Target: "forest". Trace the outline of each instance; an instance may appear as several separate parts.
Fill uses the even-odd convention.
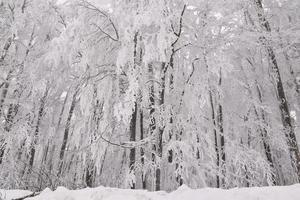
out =
[[[182,185],[192,188],[210,187],[227,189],[240,187],[293,185],[300,181],[300,1],[296,0],[0,0],[0,189],[21,189],[40,191],[46,188],[54,189],[61,186],[73,189],[102,186],[119,188],[173,191]]]

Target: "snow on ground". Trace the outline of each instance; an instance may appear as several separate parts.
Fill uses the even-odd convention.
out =
[[[32,198],[26,198],[26,200],[300,200],[300,184],[289,186],[267,187],[243,188],[236,188],[228,190],[209,188],[199,189],[195,190],[191,189],[186,186],[182,186],[177,190],[171,193],[161,192],[150,192],[139,190],[131,190],[101,187],[95,188],[89,188],[78,190],[69,190],[63,187],[60,187],[53,191],[46,189],[37,196]],[[6,191],[0,190],[1,194],[7,194],[0,199],[9,200],[30,194],[30,191],[14,190]]]
[[[31,194],[32,192],[24,190],[1,190],[0,188],[0,200],[9,200],[25,196]]]

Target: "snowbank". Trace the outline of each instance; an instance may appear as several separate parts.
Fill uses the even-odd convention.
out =
[[[26,196],[32,193],[32,192],[24,190],[1,190],[0,188],[0,200],[8,200],[17,198],[21,197]]]
[[[47,189],[41,192],[38,196],[31,198],[27,198],[27,200],[300,200],[300,184],[290,186],[270,187],[242,188],[237,188],[226,190],[211,188],[207,188],[194,190],[184,186],[180,187],[178,190],[171,193],[161,192],[150,192],[139,190],[131,190],[111,188],[102,187],[94,188],[88,188],[80,190],[71,190],[61,187],[54,191]],[[27,191],[10,190],[12,191],[4,191],[7,195],[5,200],[10,200],[14,198],[31,194]]]

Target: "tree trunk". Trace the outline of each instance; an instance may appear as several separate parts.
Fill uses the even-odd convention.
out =
[[[220,143],[219,155],[221,160],[220,164],[222,177],[222,187],[225,187],[225,180],[226,166],[226,162],[225,145],[225,139],[223,125],[223,108],[221,104],[221,95],[218,93],[219,102],[217,114],[217,123],[219,131]],[[218,86],[221,87],[222,83],[222,77],[221,68],[220,70],[219,77],[219,81]]]
[[[8,133],[11,130],[13,123],[15,117],[17,113],[19,108],[19,104],[15,105],[16,104],[11,103],[9,107],[8,112],[6,119],[5,129]]]
[[[172,43],[171,46],[171,53],[169,61],[167,65],[165,66],[163,66],[163,75],[164,79],[168,70],[169,70],[169,87],[170,93],[171,95],[173,88],[174,90],[174,73],[173,75],[174,67],[174,61],[176,53],[181,48],[177,48],[176,50],[176,46],[182,34],[183,26],[183,18],[186,8],[186,4],[185,4],[180,15],[178,27],[178,32],[176,32],[173,28],[173,33],[175,34],[176,38]],[[171,163],[172,163],[174,158],[174,154],[172,149],[168,151],[168,162]],[[169,123],[171,127],[173,123],[173,107],[172,105],[171,112],[171,116],[169,120]],[[169,140],[171,140],[173,136],[173,132],[172,128],[171,129],[169,132]],[[164,84],[163,88],[164,86],[165,88],[165,83]],[[165,81],[165,80],[162,81],[166,82]],[[181,177],[180,180],[182,180]]]
[[[13,41],[15,37],[14,33],[13,36],[8,38],[8,39],[5,44],[3,50],[3,52],[0,58],[0,64],[2,63],[7,55],[7,53],[9,49],[12,44]]]
[[[144,159],[145,154],[144,147],[141,147],[140,149],[141,163],[143,171],[142,172],[142,189],[146,189],[146,173],[144,171],[145,161],[145,157]],[[140,110],[140,139],[143,140],[145,138],[144,133],[143,116],[143,112],[144,111]]]
[[[6,145],[6,143],[4,139],[1,139],[0,142],[0,166],[2,163],[5,151]]]
[[[279,68],[274,51],[268,40],[264,36],[260,36],[260,41],[266,50],[269,59],[272,64],[272,70],[274,74],[275,78],[276,86],[276,91],[278,96],[279,106],[283,123],[285,134],[289,148],[290,156],[292,164],[296,171],[298,182],[300,181],[300,155],[297,142],[295,133],[292,125],[292,121],[289,109],[288,104],[283,85]],[[254,0],[257,10],[259,21],[261,25],[267,32],[271,32],[271,29],[269,23],[265,18],[264,11],[261,0]]]
[[[156,183],[155,190],[158,191],[161,189],[161,161],[163,148],[162,143],[162,138],[164,131],[165,127],[163,126],[164,127],[159,127],[158,132],[156,144],[156,153],[159,159],[159,162],[156,162],[157,165],[155,177],[156,181],[154,182]],[[165,95],[165,86],[166,70],[165,72],[166,63],[162,63],[162,70],[161,79],[160,84],[161,82],[161,87],[159,91],[159,106],[162,107],[164,103]]]
[[[154,86],[153,82],[149,83],[151,84],[149,90],[149,109],[149,137],[153,137],[156,129],[156,122],[154,114],[155,112],[155,99]],[[152,150],[151,157],[151,161],[152,161],[154,165],[156,161],[156,144],[152,144]],[[153,76],[153,68],[152,64],[149,64],[148,67],[149,75],[152,76]]]
[[[3,109],[4,103],[6,99],[8,92],[8,90],[10,85],[10,81],[12,73],[12,70],[9,71],[4,83],[4,88],[3,86],[0,102],[0,117],[1,117],[3,113]]]
[[[131,117],[130,126],[130,140],[131,142],[135,142],[136,140],[136,135],[137,119],[137,115],[138,111],[136,110],[138,109],[137,102],[137,98],[135,94],[135,100],[133,109]],[[133,59],[134,60],[133,67],[134,71],[138,70],[136,69],[138,61],[138,37],[139,33],[137,31],[134,36],[134,41],[133,39],[134,44]],[[136,174],[135,173],[135,169],[136,155],[136,151],[135,147],[133,147],[130,149],[129,158],[129,165],[130,173]],[[131,189],[135,189],[135,183],[132,183],[131,188]],[[136,81],[138,81],[137,79]]]
[[[210,89],[209,94],[209,98],[211,109],[211,116],[213,124],[214,142],[215,142],[214,147],[215,145],[216,157],[216,163],[218,170],[220,167],[220,161],[218,140],[216,126],[216,122],[215,111],[213,99],[212,95],[212,91]],[[216,187],[219,188],[220,186],[220,178],[218,173],[216,176]]]
[[[263,145],[265,154],[270,166],[273,171],[274,169],[274,161],[273,161],[271,149],[270,144],[268,140],[268,133],[266,128],[267,124],[265,111],[262,109],[257,109],[255,105],[253,105],[254,109],[254,112],[257,117],[257,121],[258,120],[263,122],[264,126],[263,128],[260,124],[259,126],[259,130],[260,132]],[[260,89],[260,86],[257,80],[255,80],[255,85],[258,99],[261,105],[263,105],[263,98],[262,93]],[[242,73],[246,80],[246,84],[250,95],[250,97],[253,101],[254,97],[252,90],[251,92],[251,87],[248,82],[246,75],[242,66],[241,67]],[[274,174],[272,174],[273,184],[276,185],[277,185],[276,178]],[[247,59],[248,63],[252,66],[253,70],[255,66],[254,65],[250,60],[251,59]],[[251,112],[250,110],[249,113]],[[248,121],[248,116],[247,119]]]
[[[64,132],[63,140],[60,152],[60,163],[59,170],[58,174],[61,174],[63,158],[65,153],[68,140],[70,127],[71,125],[71,121],[74,111],[76,104],[76,100],[79,89],[77,88],[74,94],[73,95],[71,104],[67,120]]]
[[[10,132],[11,129],[14,121],[14,119],[18,112],[19,107],[19,103],[16,104],[12,103],[9,106],[8,112],[6,118],[6,122],[4,128],[4,129],[6,132]],[[3,158],[5,151],[7,143],[6,144],[5,139],[2,139],[0,142],[0,164],[2,164]],[[15,92],[18,93],[17,89]],[[20,95],[17,97],[20,98]]]
[[[137,104],[135,101],[134,105],[134,109],[131,117],[130,126],[130,140],[131,142],[135,142],[136,140],[136,131],[137,113]],[[130,149],[129,160],[130,158],[129,166],[129,170],[130,168],[131,173],[134,173],[136,153],[136,151],[135,147],[134,147]],[[131,189],[135,189],[135,183],[132,183],[131,188]]]
[[[223,187],[225,183],[225,141],[223,127],[223,113],[222,106],[220,102],[218,104],[217,110],[215,111],[215,107],[213,99],[213,95],[212,90],[210,84],[210,80],[208,80],[209,90],[209,98],[211,109],[212,120],[214,128],[213,127],[214,139],[215,145],[214,143],[216,154],[216,162],[218,170],[218,174],[216,176],[216,182],[217,188],[221,187],[221,181]],[[204,61],[206,68],[208,74],[208,72],[209,68],[205,52],[204,54]],[[222,81],[221,73],[221,69],[220,69],[218,86],[221,87]],[[219,101],[220,101],[221,98],[219,92],[217,92]],[[221,170],[222,178],[221,180],[219,172]],[[215,112],[217,113],[217,116],[215,116]]]
[[[56,146],[55,144],[52,144],[51,149],[50,148],[49,153],[47,153],[49,156],[45,156],[45,161],[47,161],[47,164],[49,171],[50,174],[53,168],[53,157],[55,152]],[[64,99],[64,100],[59,116],[57,125],[55,130],[55,134],[58,134],[60,127],[63,115],[65,108],[69,95],[69,91],[68,91]],[[51,144],[49,140],[48,146],[49,145]],[[51,139],[54,140],[54,138]],[[48,157],[48,159],[46,158]]]
[[[30,157],[29,166],[32,168],[35,156],[36,148],[36,146],[38,138],[40,127],[41,122],[44,114],[45,105],[47,96],[48,96],[48,93],[49,89],[47,85],[43,96],[40,101],[40,105],[38,115],[37,122],[35,128],[33,139],[33,142],[31,146],[30,153]]]
[[[85,169],[85,182],[87,187],[92,187],[94,186],[95,178],[95,169],[94,162],[92,158],[91,152],[88,152],[86,156],[87,156],[85,166],[86,164]]]
[[[218,124],[220,140],[220,148],[219,153],[221,160],[220,164],[222,177],[222,188],[226,187],[225,186],[225,182],[226,164],[225,144],[225,140],[223,128],[223,109],[221,104],[219,104],[218,109]]]
[[[270,145],[268,141],[268,133],[265,127],[261,127],[260,130],[263,144],[265,153],[266,156],[272,170],[274,169],[274,162],[273,162],[271,150]],[[258,85],[258,83],[256,83],[256,86],[260,103],[262,104],[263,103],[262,98],[262,94],[260,89]],[[265,117],[265,113],[262,109],[261,112],[261,117],[262,121],[266,127],[267,123]],[[272,177],[273,185],[277,185],[276,178],[274,174],[272,174]],[[255,111],[258,118],[260,118],[258,113],[255,107]]]
[[[10,83],[10,78],[12,71],[13,70],[10,70],[6,78],[4,84],[3,82],[4,86],[4,88],[3,86],[0,102],[0,120],[2,115],[4,103],[7,96],[8,91]],[[1,139],[0,142],[0,163],[1,165],[4,154],[6,146],[6,144],[5,139]],[[3,58],[4,60],[4,57]]]

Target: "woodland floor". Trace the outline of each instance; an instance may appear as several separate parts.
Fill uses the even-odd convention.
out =
[[[182,186],[177,190],[171,193],[161,192],[151,192],[139,190],[120,189],[103,187],[80,189],[82,190],[69,190],[63,187],[60,187],[53,191],[46,189],[36,196],[26,198],[26,200],[300,200],[300,184],[289,186],[265,187],[241,188],[236,188],[227,190],[211,188],[197,189],[198,190],[191,189],[186,186]],[[0,200],[12,200],[32,194],[30,191],[18,190],[0,190]]]

